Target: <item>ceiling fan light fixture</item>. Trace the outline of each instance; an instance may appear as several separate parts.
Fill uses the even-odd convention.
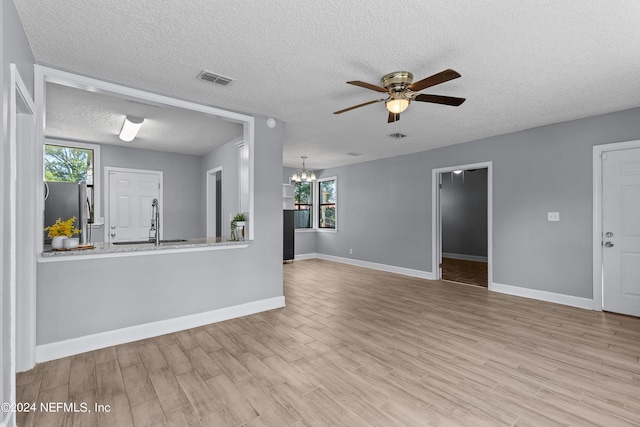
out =
[[[121,130],[119,134],[119,138],[123,141],[128,142],[132,141],[137,135],[144,121],[144,118],[135,117],[131,116],[126,116]]]
[[[385,105],[389,112],[396,114],[401,113],[406,110],[409,105],[410,100],[405,98],[395,98],[393,99],[389,99],[385,101]]]

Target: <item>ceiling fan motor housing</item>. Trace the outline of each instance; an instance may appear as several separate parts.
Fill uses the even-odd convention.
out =
[[[402,91],[408,87],[413,81],[413,74],[409,72],[403,71],[397,71],[384,75],[381,81],[382,86],[393,92]]]

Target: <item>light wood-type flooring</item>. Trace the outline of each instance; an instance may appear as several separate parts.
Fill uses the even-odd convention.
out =
[[[444,280],[473,285],[488,287],[488,266],[487,262],[483,262],[457,259],[451,258],[442,258],[442,279]]]
[[[18,402],[69,402],[88,405],[91,412],[19,413],[19,426],[376,426],[640,426],[640,318],[596,312],[490,292],[484,288],[418,279],[321,260],[306,260],[284,265],[286,308],[38,364],[33,370],[18,375]],[[94,402],[110,406],[110,412],[94,413]]]

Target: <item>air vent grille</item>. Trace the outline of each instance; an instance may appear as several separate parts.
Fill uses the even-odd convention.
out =
[[[223,86],[230,86],[235,79],[217,74],[206,70],[202,70],[197,77],[199,79]]]
[[[363,155],[363,153],[355,152],[348,152],[347,155],[349,156],[353,156],[355,157]]]
[[[406,137],[408,135],[397,132],[395,133],[389,134],[388,136],[395,139],[402,139]]]

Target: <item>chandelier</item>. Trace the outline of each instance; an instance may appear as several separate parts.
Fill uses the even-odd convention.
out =
[[[292,176],[291,179],[292,182],[303,182],[301,181],[310,182],[316,180],[315,173],[310,169],[306,169],[305,164],[305,160],[308,156],[301,156],[303,163],[302,169],[297,169]]]

